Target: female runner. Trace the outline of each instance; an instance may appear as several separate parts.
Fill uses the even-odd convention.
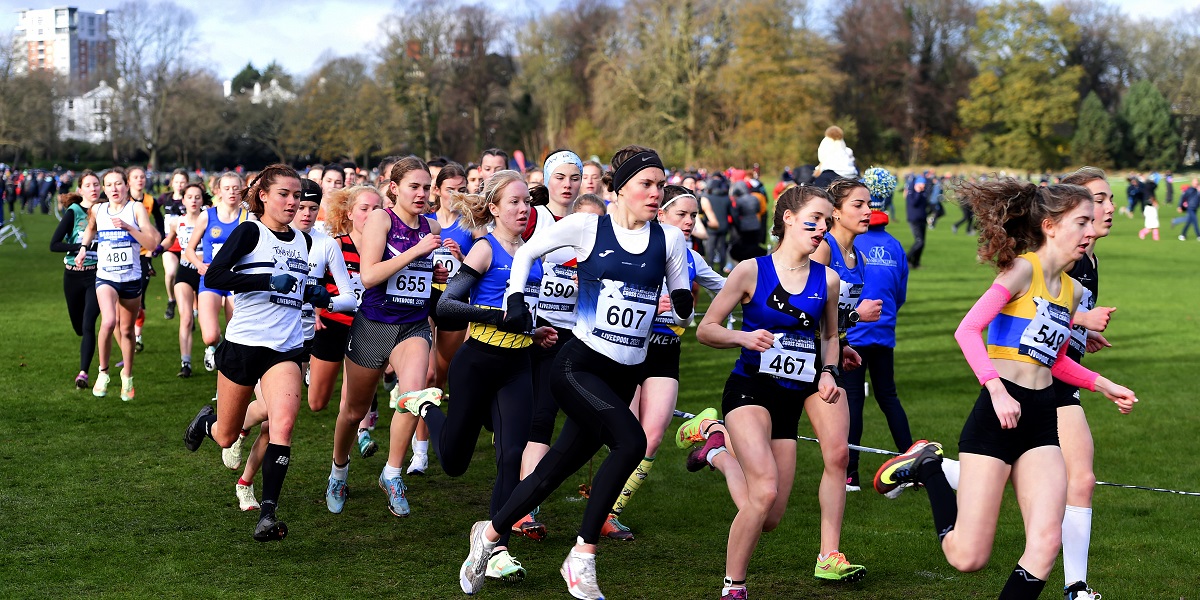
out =
[[[568,418],[558,439],[531,475],[523,479],[491,521],[480,521],[471,528],[470,553],[460,569],[460,588],[474,594],[483,583],[488,560],[501,536],[587,462],[605,444],[611,450],[597,472],[576,543],[559,570],[575,598],[590,599],[603,598],[596,579],[595,551],[604,521],[623,484],[645,454],[645,436],[628,406],[638,382],[664,276],[668,281],[677,324],[691,318],[693,299],[687,283],[686,245],[678,229],[653,223],[666,177],[657,152],[630,145],[618,151],[611,161],[617,170],[608,188],[618,197],[612,213],[601,218],[587,213],[569,216],[523,245],[514,258],[506,298],[505,318],[498,329],[508,332],[527,332],[533,325],[522,292],[535,259],[561,247],[572,246],[577,252],[580,288],[575,336],[558,354],[552,389],[555,397]],[[416,397],[408,402],[409,410],[422,411],[433,403]]]
[[[258,220],[241,223],[223,240],[227,250],[218,253],[205,274],[216,287],[232,290],[236,309],[218,353],[218,411],[205,404],[184,432],[185,447],[194,452],[207,436],[223,448],[229,448],[238,438],[245,422],[270,421],[269,440],[263,459],[264,489],[260,516],[252,537],[261,542],[282,540],[288,532],[286,524],[278,520],[276,513],[282,486],[290,461],[291,435],[301,400],[302,374],[300,364],[305,355],[301,311],[307,292],[318,288],[305,286],[311,238],[290,225],[296,213],[301,191],[300,177],[292,168],[278,164],[267,167],[245,191],[244,200]],[[261,386],[263,400],[250,402],[256,383]]]
[[[818,494],[821,513],[820,551],[813,574],[820,579],[851,582],[865,576],[866,568],[849,563],[839,548],[845,498],[844,481],[848,452],[846,444],[849,417],[837,385],[840,374],[837,320],[840,280],[836,272],[810,258],[824,240],[827,219],[834,211],[826,191],[808,186],[788,188],[776,202],[773,233],[781,240],[774,254],[739,263],[705,315],[696,333],[700,342],[716,348],[742,347],[742,352],[726,384],[721,402],[732,460],[725,459],[722,470],[738,510],[730,529],[722,598],[747,598],[745,582],[748,563],[762,533],[774,529],[783,517],[794,481],[797,429],[801,412],[807,412],[814,431],[820,440],[824,467]],[[723,324],[737,304],[742,304],[743,321],[741,331],[728,330]]]
[[[679,368],[682,327],[674,324],[669,315],[670,302],[668,296],[661,296],[659,302],[660,314],[655,320],[643,369],[642,382],[631,406],[646,435],[647,443],[646,455],[626,483],[614,506],[602,532],[608,538],[621,540],[633,540],[633,533],[618,520],[628,502],[644,482],[653,467],[658,448],[675,409],[679,386]],[[713,293],[718,293],[725,284],[725,278],[714,272],[701,255],[691,248],[691,236],[699,209],[698,200],[687,188],[668,184],[664,189],[664,201],[658,212],[658,221],[679,228],[688,242],[688,262],[689,290],[693,281]]]
[[[395,205],[390,209],[369,214],[360,246],[360,275],[366,291],[349,333],[346,352],[345,392],[335,429],[332,467],[326,494],[327,506],[332,512],[340,512],[345,502],[350,450],[361,421],[366,414],[386,365],[391,364],[396,371],[402,401],[409,396],[440,397],[440,390],[422,388],[426,381],[431,340],[429,323],[432,283],[445,283],[445,269],[433,266],[432,252],[442,245],[439,224],[425,215],[431,180],[425,162],[411,155],[394,164],[387,192]],[[387,495],[389,512],[398,517],[408,516],[410,509],[402,476],[402,464],[418,420],[399,404],[391,422],[389,458],[377,482]]]
[[[1122,413],[1130,412],[1137,400],[1132,391],[1082,367],[1066,354],[1072,318],[1083,292],[1064,271],[1071,263],[1083,259],[1095,236],[1093,197],[1085,187],[1058,184],[1042,187],[1013,179],[961,184],[958,195],[974,209],[980,232],[980,257],[995,264],[1000,275],[964,318],[954,336],[983,388],[959,438],[961,472],[957,499],[941,468],[941,445],[920,440],[902,456],[886,461],[875,476],[875,488],[883,494],[904,482],[921,482],[927,489],[940,545],[949,563],[962,572],[981,570],[990,558],[1005,484],[1012,479],[1025,526],[1026,548],[999,597],[1007,599],[1038,598],[1060,550],[1068,480],[1059,438],[1053,379],[1102,393],[1117,404]],[[988,330],[986,347],[980,337],[984,328]]]
[[[191,361],[194,323],[193,310],[200,285],[200,275],[195,266],[185,258],[178,263],[175,275],[175,289],[173,293],[172,311],[177,303],[181,311],[178,331],[181,362],[181,368],[177,376],[181,378],[189,378],[192,372]],[[162,245],[169,247],[178,246],[186,247],[190,241],[202,215],[203,189],[199,183],[190,183],[184,185],[182,200],[183,214],[172,218],[172,223]]]
[[[467,255],[456,278],[450,281],[436,308],[440,318],[472,323],[470,337],[455,355],[449,369],[449,382],[456,395],[447,415],[432,407],[422,415],[430,427],[431,437],[444,470],[451,477],[461,476],[468,468],[480,431],[486,425],[494,432],[497,470],[489,512],[494,514],[520,481],[521,456],[529,436],[532,406],[533,384],[529,348],[536,342],[544,346],[552,345],[557,334],[553,328],[542,327],[533,332],[506,333],[497,329],[503,319],[503,298],[515,252],[522,246],[521,235],[529,215],[528,190],[519,172],[505,169],[486,180],[483,196],[457,194],[449,200],[455,212],[461,213],[468,230],[494,227]],[[510,580],[523,578],[526,569],[507,552],[508,530],[488,558],[487,577]],[[539,264],[530,269],[524,289],[529,302],[537,303],[536,291],[542,276]]]
[[[141,306],[141,264],[139,253],[140,247],[155,247],[161,239],[142,203],[129,201],[125,172],[117,166],[104,174],[102,181],[108,202],[94,205],[89,209],[89,222],[80,240],[80,247],[75,258],[75,268],[83,268],[87,260],[88,246],[98,239],[97,257],[96,294],[101,316],[99,373],[92,393],[98,397],[105,397],[110,379],[108,372],[112,338],[115,330],[120,329],[118,337],[123,362],[121,400],[128,401],[135,397],[132,368],[134,351],[133,325]]]
[[[216,205],[205,210],[197,222],[195,230],[201,235],[193,235],[184,249],[183,257],[196,267],[201,279],[198,297],[200,327],[205,345],[204,365],[207,371],[212,371],[216,368],[215,361],[216,346],[221,341],[220,311],[224,308],[227,326],[232,317],[234,309],[234,303],[230,292],[207,285],[205,278],[208,267],[234,229],[249,218],[250,211],[242,207],[242,179],[236,172],[226,172],[217,180],[220,190],[220,200]],[[203,244],[203,255],[197,252]]]
[[[862,299],[862,292],[866,283],[865,256],[854,248],[854,241],[858,235],[866,233],[871,223],[870,193],[865,184],[855,179],[837,178],[827,188],[834,207],[830,228],[823,243],[813,254],[813,260],[832,268],[840,277],[839,304],[839,337],[843,346],[844,359],[841,366],[848,371],[861,368],[861,357],[845,340],[847,330],[860,322],[877,322],[882,315],[882,299]],[[897,404],[890,412],[885,411],[898,451],[905,451],[912,443],[906,416]],[[856,444],[861,441],[862,423],[862,405],[851,407],[847,401],[847,408],[850,419],[849,441]],[[859,478],[857,471],[858,452],[851,450],[845,485],[847,491],[860,491]]]
[[[76,268],[75,255],[79,250],[83,232],[87,226],[91,207],[99,201],[101,186],[99,176],[87,169],[80,174],[78,193],[64,195],[62,202],[68,205],[63,210],[63,216],[52,238],[50,248],[52,252],[68,253],[64,258],[63,288],[71,324],[77,335],[81,337],[79,371],[74,382],[78,389],[86,389],[89,384],[88,372],[96,349],[96,322],[100,315],[95,283],[97,267],[97,257],[94,251],[88,252],[83,265]]]
[[[170,190],[162,194],[158,200],[158,205],[163,212],[168,231],[173,228],[172,220],[185,214],[182,202],[184,186],[190,181],[187,171],[183,169],[177,169],[171,174],[170,185]],[[174,295],[174,291],[176,276],[180,263],[182,248],[177,236],[172,244],[166,245],[163,257],[164,282],[166,287],[168,302],[163,318],[170,320],[174,318],[176,310],[176,299]]]

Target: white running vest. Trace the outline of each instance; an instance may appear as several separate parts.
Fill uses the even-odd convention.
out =
[[[341,252],[337,242],[324,233],[319,231],[315,227],[310,230],[309,234],[312,239],[312,247],[308,254],[308,261],[309,269],[308,276],[301,285],[314,286],[321,285],[317,282],[327,272],[329,252]],[[315,338],[315,329],[316,315],[314,307],[308,303],[304,303],[301,310],[303,330],[303,339],[307,341]]]
[[[137,281],[141,279],[141,262],[139,257],[141,246],[129,232],[114,226],[113,219],[118,218],[140,232],[134,209],[134,202],[128,202],[115,214],[109,213],[112,203],[103,203],[96,206],[97,250],[97,277],[108,281],[121,282]]]
[[[227,327],[226,339],[242,345],[268,348],[282,352],[300,348],[304,341],[301,317],[304,287],[309,271],[309,254],[304,234],[292,226],[293,238],[290,242],[279,241],[274,232],[255,220],[253,225],[259,228],[259,240],[253,251],[239,258],[231,270],[240,274],[292,275],[297,281],[296,289],[288,294],[272,291],[234,293],[234,315]]]

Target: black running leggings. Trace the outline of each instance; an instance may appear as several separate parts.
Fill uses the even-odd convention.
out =
[[[88,372],[96,349],[96,323],[100,316],[95,287],[96,270],[75,271],[64,269],[63,285],[66,302],[72,326],[76,334],[82,337],[80,348],[80,371]]]
[[[532,355],[534,394],[533,413],[529,441],[547,445],[551,444],[558,411],[558,405],[554,398],[552,387],[556,358],[559,352],[568,341],[575,339],[571,329],[555,327],[558,334],[558,340],[552,348],[533,347]],[[550,324],[547,322],[539,322],[539,326]]]
[[[427,410],[424,419],[429,428],[431,443],[446,474],[453,477],[461,476],[467,469],[477,444],[481,428],[485,427],[494,432],[497,472],[490,505],[490,515],[494,515],[518,485],[523,450],[528,440],[532,408],[533,388],[529,349],[501,349],[470,338],[456,353],[449,366],[448,381],[453,397],[448,404],[448,415],[436,409]],[[501,530],[500,545],[507,545],[510,529]]]
[[[498,533],[505,533],[522,517],[551,495],[563,482],[586,464],[602,446],[608,446],[610,452],[595,474],[579,533],[585,543],[597,544],[601,528],[627,479],[644,457],[646,448],[645,434],[629,406],[640,379],[640,366],[620,364],[586,346],[576,338],[565,345],[557,357],[552,385],[554,396],[567,418],[560,435],[536,469],[518,485],[501,509],[494,514],[492,524]]]
[[[865,389],[866,372],[869,371],[873,388],[873,395],[885,417],[894,442],[899,451],[904,452],[913,443],[907,417],[898,396],[894,376],[894,348],[878,345],[853,346],[862,358],[862,366],[857,369],[845,372],[843,376],[850,414],[849,443],[857,445],[861,443],[863,427],[863,415],[865,403]],[[859,460],[859,451],[850,450],[850,470],[855,470]]]

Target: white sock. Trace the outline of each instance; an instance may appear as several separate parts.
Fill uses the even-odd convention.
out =
[[[711,449],[706,455],[706,462],[711,465],[713,465],[713,460],[718,454],[727,450],[725,446],[721,446],[716,448]]]
[[[952,459],[943,458],[941,462],[943,472],[945,475],[948,482],[952,489],[958,490],[960,475],[960,462]]]
[[[412,449],[415,454],[428,454],[429,440],[420,441],[422,440],[414,440],[412,444]]]
[[[1087,507],[1079,507],[1067,505],[1062,528],[1062,544],[1064,575],[1067,585],[1079,581],[1086,581],[1092,517],[1092,509]]]
[[[393,467],[390,463],[385,465],[383,469],[383,478],[386,479],[400,478],[402,475],[402,467]]]
[[[349,461],[346,464],[340,467],[334,462],[331,468],[330,477],[336,479],[343,480],[343,481],[347,479],[348,475]]]

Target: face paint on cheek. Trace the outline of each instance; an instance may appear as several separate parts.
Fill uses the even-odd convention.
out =
[[[801,225],[805,226],[805,230],[810,231],[815,231],[817,227],[817,223],[811,222],[802,222]]]

